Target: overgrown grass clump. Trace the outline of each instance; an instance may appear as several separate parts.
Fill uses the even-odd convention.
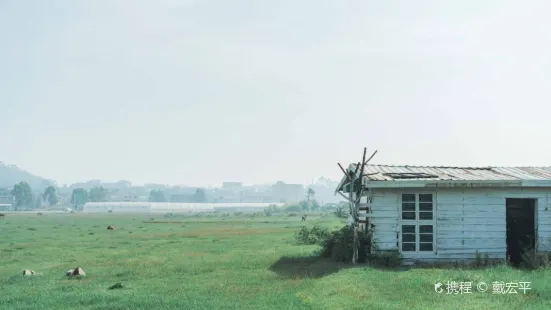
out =
[[[323,245],[329,237],[330,238],[331,234],[328,228],[322,227],[316,224],[310,228],[304,226],[299,229],[295,232],[295,238],[299,244],[315,245],[313,244]]]
[[[532,270],[551,268],[551,252],[537,252],[533,250],[526,250],[522,255],[522,259],[523,261],[521,265],[522,268]]]
[[[322,247],[317,253],[320,257],[329,259],[335,262],[344,263],[348,263],[352,261],[353,252],[354,234],[353,227],[345,226],[335,231],[331,231],[326,228],[315,225],[309,228],[304,226],[295,232],[295,238],[298,243],[312,245],[316,244]],[[375,265],[387,267],[392,267],[399,266],[402,261],[402,257],[398,251],[379,251],[372,246],[371,235],[359,231],[358,236],[359,245],[358,258],[358,263],[369,263]]]
[[[333,261],[338,262],[351,262],[353,254],[354,232],[353,227],[345,226],[340,229],[332,233],[323,243],[323,247],[320,256],[325,258],[329,258]],[[366,263],[377,266],[388,267],[396,267],[402,264],[402,259],[401,254],[397,251],[379,251],[376,247],[372,245],[372,240],[371,235],[360,231],[358,234],[359,247],[358,252],[358,263]]]
[[[329,258],[333,261],[338,262],[352,262],[353,251],[354,235],[353,228],[348,226],[343,226],[340,230],[334,231],[323,241],[320,256],[325,258]],[[363,263],[367,262],[368,254],[368,243],[370,243],[370,238],[366,235],[362,233],[358,234],[359,244],[358,262]]]

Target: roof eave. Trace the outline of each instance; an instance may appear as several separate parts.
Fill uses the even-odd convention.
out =
[[[397,181],[370,181],[364,182],[364,186],[370,188],[486,188],[505,187],[503,188],[512,187],[551,187],[551,180],[472,180],[419,180]]]
[[[348,175],[347,177],[345,174],[341,180],[335,190],[334,195],[337,195],[338,192],[342,191],[345,184],[349,183]],[[350,164],[346,170],[346,172],[357,170],[355,168],[355,164]],[[359,177],[358,172],[356,172],[356,176]]]

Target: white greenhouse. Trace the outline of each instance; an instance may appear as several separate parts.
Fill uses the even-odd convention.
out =
[[[282,206],[282,203],[179,203],[141,202],[89,202],[84,205],[83,210],[84,213],[165,213],[196,213],[222,211],[223,212],[262,212],[267,207],[273,205]]]
[[[106,213],[110,212],[117,213],[151,213],[152,209],[150,203],[132,202],[89,202],[84,205],[83,210],[84,213]]]

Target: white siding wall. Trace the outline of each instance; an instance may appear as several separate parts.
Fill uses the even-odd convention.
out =
[[[505,197],[513,194],[511,190],[483,189],[441,189],[437,191],[436,200],[437,222],[437,259],[473,259],[477,250],[481,254],[486,254],[493,258],[506,258],[506,208]]]
[[[386,190],[382,191],[376,190],[371,193],[371,203],[367,203],[372,211],[369,220],[369,225],[373,227],[373,243],[381,250],[393,250],[398,249],[397,240],[399,229],[399,192],[391,190]]]
[[[463,259],[472,259],[477,251],[482,254],[486,253],[492,258],[506,258],[506,198],[537,198],[536,209],[536,226],[538,230],[538,246],[540,250],[551,250],[551,190],[542,188],[518,189],[440,189],[431,191],[419,190],[374,189],[371,194],[372,200],[371,207],[370,224],[374,224],[373,231],[375,244],[382,250],[399,249],[398,243],[400,228],[400,198],[402,193],[434,193],[436,222],[435,233],[435,243],[436,253],[417,254],[403,253],[406,259],[454,260]]]

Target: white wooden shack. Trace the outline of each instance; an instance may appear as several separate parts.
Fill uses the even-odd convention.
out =
[[[362,179],[363,194],[360,206],[360,223],[364,223],[362,229],[372,231],[373,243],[378,250],[397,250],[401,252],[405,263],[415,261],[456,261],[474,259],[477,252],[481,255],[487,254],[491,258],[508,259],[517,264],[521,259],[521,248],[530,248],[540,251],[549,251],[551,238],[551,167],[437,167],[366,165]],[[344,177],[337,188],[337,192],[347,195],[350,182]],[[354,164],[349,166],[349,172],[358,170]],[[360,187],[359,180],[354,188]]]

